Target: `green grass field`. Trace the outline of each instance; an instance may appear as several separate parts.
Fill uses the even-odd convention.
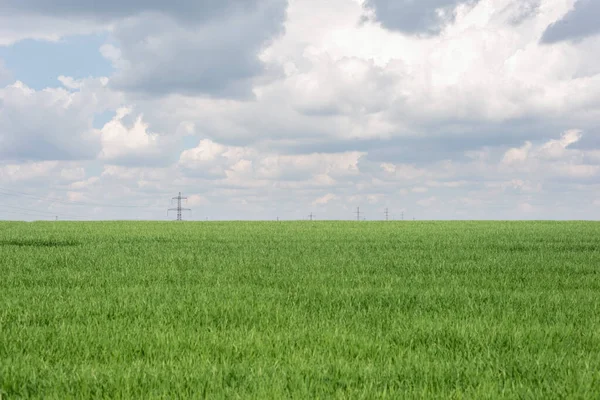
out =
[[[94,223],[0,223],[0,398],[230,398],[478,398],[600,398],[600,223],[575,222],[234,222],[224,223],[102,222]]]

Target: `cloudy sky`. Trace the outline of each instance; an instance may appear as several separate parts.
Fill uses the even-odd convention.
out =
[[[387,207],[392,219],[570,219],[600,219],[600,55],[600,0],[143,0],[0,0],[0,219],[166,219],[171,197],[180,192],[188,196],[193,219],[304,219],[311,211],[320,219],[352,219],[358,205],[368,220],[382,219]]]

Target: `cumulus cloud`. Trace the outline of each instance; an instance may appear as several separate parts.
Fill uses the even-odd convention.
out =
[[[0,167],[0,181],[4,183],[13,183],[21,181],[25,181],[33,179],[46,177],[59,167],[59,163],[55,161],[42,161],[44,162],[39,162],[15,164],[5,164]]]
[[[580,179],[599,178],[600,166],[592,162],[586,160],[588,151],[579,149],[571,149],[570,146],[580,141],[583,135],[582,131],[576,130],[570,130],[563,133],[560,139],[552,139],[535,147],[530,141],[520,148],[511,148],[505,153],[502,161],[503,165],[508,166],[516,170],[525,171],[530,174],[536,174],[540,176],[550,173],[552,178],[565,178],[577,180]]]
[[[503,158],[502,162],[507,165],[511,165],[525,162],[528,159],[529,153],[532,147],[532,142],[526,142],[522,147],[518,148],[512,148],[506,152]]]
[[[314,200],[312,204],[316,206],[319,205],[323,205],[327,204],[332,201],[336,199],[337,197],[336,195],[329,193],[325,195]]]
[[[548,26],[542,37],[542,42],[547,43],[555,43],[567,40],[579,40],[600,33],[600,25],[598,21],[600,18],[600,3],[596,0],[577,0],[573,7],[564,17]]]
[[[117,88],[130,91],[157,94],[175,93],[194,94],[207,94],[219,97],[251,97],[254,79],[264,74],[264,66],[259,57],[259,53],[272,37],[281,32],[286,3],[282,0],[262,0],[243,5],[239,2],[197,22],[184,23],[163,14],[139,15],[116,24],[113,33],[119,49],[119,56],[116,65],[118,69],[112,83]],[[193,5],[199,2],[189,1]]]
[[[29,14],[58,17],[85,18],[95,20],[112,20],[144,13],[160,13],[172,16],[182,20],[206,20],[229,13],[233,8],[241,11],[253,9],[262,0],[190,1],[185,0],[168,3],[158,0],[132,0],[126,1],[108,0],[100,2],[93,0],[57,0],[50,2],[43,0],[5,0],[2,7],[8,12],[23,12]]]
[[[47,1],[14,2],[10,12],[26,21],[71,21],[62,29],[27,28],[31,37],[60,38],[68,31],[76,33],[82,23],[109,33],[101,53],[112,62],[116,73],[107,80],[80,81],[61,76],[62,87],[36,92],[19,83],[0,90],[0,155],[16,171],[36,170],[32,165],[43,160],[88,159],[92,165],[63,165],[38,173],[79,199],[122,198],[134,203],[184,191],[201,210],[212,209],[216,218],[305,218],[314,206],[319,218],[351,218],[358,205],[372,218],[383,218],[383,208],[421,218],[485,218],[543,216],[553,206],[572,217],[600,196],[600,143],[596,136],[600,112],[600,64],[597,59],[599,38],[550,46],[539,43],[547,27],[583,6],[573,0],[385,1],[330,0],[258,1],[191,2],[78,2],[62,0],[54,8]],[[117,115],[102,117],[102,125],[92,126],[93,118],[104,110]],[[532,213],[518,213],[525,203],[534,208]],[[120,214],[98,209],[98,213],[115,217]],[[15,30],[10,37],[22,37],[22,31]]]
[[[79,181],[85,178],[85,170],[83,167],[79,166],[78,167],[66,168],[61,169],[60,174],[60,176],[63,180],[71,182],[75,181]]]
[[[100,137],[102,149],[98,158],[112,164],[121,164],[132,165],[150,163],[154,165],[160,164],[162,160],[168,161],[170,156],[172,156],[174,151],[173,135],[165,137],[149,131],[149,126],[143,121],[143,115],[138,115],[131,126],[127,126],[125,119],[132,114],[133,110],[130,108],[124,107],[117,110],[115,117],[107,123],[97,133]]]
[[[94,158],[100,150],[100,142],[94,133],[92,126],[94,115],[109,107],[112,102],[112,95],[106,93],[104,86],[106,82],[92,80],[85,83],[86,88],[76,92],[63,88],[52,88],[36,91],[19,81],[0,90],[0,159],[7,160],[65,160]]]
[[[566,153],[567,149],[570,145],[578,142],[582,137],[582,132],[579,130],[569,130],[563,134],[561,138],[557,140],[553,139],[544,144],[540,149],[539,152],[541,156],[550,159],[561,159]]]
[[[319,185],[333,182],[337,179],[348,179],[359,174],[358,161],[361,156],[359,152],[337,153],[319,153],[296,155],[283,155],[266,151],[260,151],[255,148],[236,146],[229,146],[217,143],[209,139],[202,139],[197,147],[182,152],[178,165],[193,176],[211,179],[222,179],[225,183],[242,186],[249,185],[254,181],[266,186],[268,181],[289,182],[311,180],[313,185]]]
[[[514,2],[507,0],[483,0],[457,14],[455,21],[441,36],[421,39],[396,35],[369,23],[356,27],[357,3],[337,0],[330,8],[308,1],[291,3],[285,34],[266,51],[265,60],[285,70],[282,80],[255,87],[259,104],[221,104],[202,113],[199,120],[219,120],[216,130],[207,122],[212,137],[228,141],[250,136],[256,131],[261,132],[260,141],[267,136],[283,146],[285,140],[294,140],[294,147],[315,149],[328,147],[349,150],[353,145],[374,147],[371,153],[390,153],[395,146],[399,157],[453,157],[465,150],[474,150],[483,145],[513,145],[518,137],[531,139],[544,135],[551,124],[565,130],[572,122],[586,120],[585,125],[592,126],[595,118],[593,111],[600,102],[600,71],[593,56],[595,47],[592,42],[579,47],[557,49],[536,44],[545,26],[567,10],[559,5],[547,5],[517,27],[512,22]],[[308,42],[299,23],[310,15],[312,7],[318,7],[322,18],[333,22],[328,30],[320,31]],[[381,148],[367,140],[384,139],[390,143]],[[193,109],[206,108],[206,103],[198,103]],[[549,60],[541,66],[539,59]],[[304,143],[312,141],[313,148]]]
[[[63,0],[58,2],[10,0],[6,2],[6,12],[14,14],[13,18],[25,21],[36,20],[64,21],[73,24],[89,22],[110,32],[113,44],[107,44],[102,52],[115,66],[117,71],[111,82],[114,88],[138,93],[162,95],[172,93],[201,94],[222,97],[251,97],[254,80],[266,74],[265,68],[259,57],[260,53],[272,38],[282,32],[287,0],[244,0],[202,1],[186,0],[173,3],[158,1],[108,1],[104,2]],[[53,39],[69,33],[51,27],[43,34],[28,29],[30,37]],[[14,26],[14,40],[22,36],[19,27]],[[79,33],[77,25],[70,34]]]
[[[243,147],[227,146],[214,142],[209,139],[203,139],[196,147],[183,151],[179,160],[179,165],[184,169],[197,176],[203,176],[209,178],[224,178],[227,169],[242,161],[247,152]]]

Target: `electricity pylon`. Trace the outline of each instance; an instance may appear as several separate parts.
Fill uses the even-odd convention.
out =
[[[170,211],[176,211],[177,213],[177,221],[182,221],[182,215],[184,211],[189,211],[191,212],[192,210],[188,208],[182,208],[182,201],[183,199],[186,203],[187,201],[187,197],[182,197],[182,195],[180,191],[178,197],[173,197],[171,202],[173,202],[173,200],[177,200],[177,208],[174,208],[168,209],[167,214],[168,216]]]

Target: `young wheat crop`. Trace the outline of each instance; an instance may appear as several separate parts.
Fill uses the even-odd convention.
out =
[[[596,223],[510,222],[393,222],[187,223],[132,222],[54,223],[0,223],[0,392],[3,398],[173,398],[177,397],[242,398],[546,398],[595,398],[600,391],[600,225]]]

